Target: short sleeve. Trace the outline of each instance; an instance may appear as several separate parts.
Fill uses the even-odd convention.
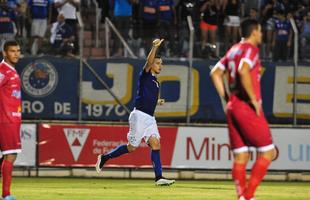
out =
[[[244,62],[248,64],[250,67],[251,70],[255,65],[255,64],[257,61],[259,57],[258,50],[257,48],[251,47],[252,48],[247,48],[244,52],[244,53],[241,59],[240,58],[240,63],[238,69],[240,71],[242,67]]]
[[[220,70],[224,71],[226,70],[227,60],[226,54],[225,56],[221,58],[211,70],[210,74],[212,74],[215,70],[219,68]]]

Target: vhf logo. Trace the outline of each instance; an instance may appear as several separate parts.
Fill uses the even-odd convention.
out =
[[[63,128],[66,139],[68,143],[73,156],[75,163],[79,158],[80,154],[89,135],[90,129],[76,128]]]

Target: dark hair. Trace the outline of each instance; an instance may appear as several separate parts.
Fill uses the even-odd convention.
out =
[[[5,42],[3,46],[3,50],[6,51],[7,51],[10,46],[19,46],[19,43],[17,41],[13,40],[9,40],[5,41]]]
[[[161,59],[161,56],[160,55],[156,55],[155,58],[160,59]]]
[[[259,11],[255,8],[253,7],[249,10],[255,10],[253,11],[257,12]]]
[[[241,24],[241,36],[245,38],[248,38],[251,34],[254,31],[252,30],[258,29],[259,23],[257,20],[253,19],[245,19]]]

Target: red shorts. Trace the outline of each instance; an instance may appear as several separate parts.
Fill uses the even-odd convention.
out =
[[[16,124],[12,123],[10,124],[0,124],[0,148],[1,152],[3,155],[16,153],[20,153],[21,151],[21,147],[20,130],[21,124],[17,123]]]
[[[218,26],[217,28],[217,25],[215,25],[209,24],[205,22],[202,20],[201,19],[200,25],[200,29],[208,31],[209,30],[217,30]]]
[[[255,110],[247,103],[239,99],[233,95],[227,105],[227,119],[229,131],[229,135],[230,143],[232,149],[234,153],[239,153],[243,152],[248,151],[248,147],[251,146],[258,148],[258,151],[264,152],[273,149],[274,147],[270,130],[267,122],[264,116],[263,112],[261,112],[260,116],[257,116]]]

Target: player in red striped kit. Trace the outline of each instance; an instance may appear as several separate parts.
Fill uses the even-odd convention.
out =
[[[13,166],[14,161],[16,160],[17,154],[21,152],[20,128],[21,124],[21,83],[20,78],[15,69],[15,65],[16,65],[20,57],[20,48],[19,44],[15,41],[5,41],[3,48],[3,55],[4,59],[0,64],[0,128],[0,149],[2,153],[4,158],[1,166],[2,178],[2,194],[3,200],[12,200],[16,199],[10,194],[10,188],[12,176]]]
[[[259,57],[259,50],[257,47],[262,41],[262,36],[261,27],[257,21],[252,19],[247,19],[241,24],[242,41],[234,45],[226,54],[215,66],[211,71],[211,76],[216,89],[222,99],[228,101],[226,108],[226,112],[229,131],[230,144],[233,152],[234,160],[232,170],[232,176],[236,186],[238,199],[243,200],[253,200],[255,190],[262,180],[274,156],[275,149],[268,124],[264,116],[262,109],[262,101],[260,87],[260,79],[261,65]],[[246,165],[249,159],[249,146],[254,146],[258,152],[258,156],[251,170],[250,180],[246,181]],[[225,90],[223,79],[225,71],[228,71],[228,80],[230,91],[229,96]]]

